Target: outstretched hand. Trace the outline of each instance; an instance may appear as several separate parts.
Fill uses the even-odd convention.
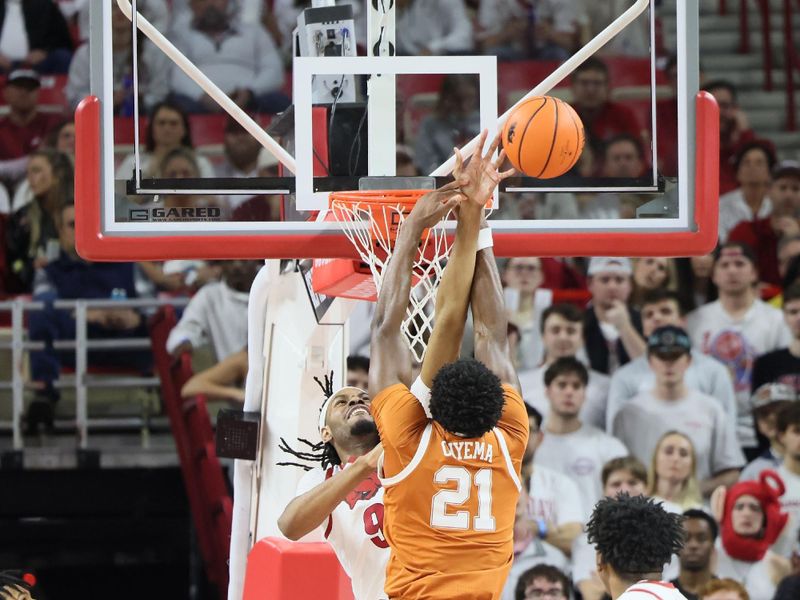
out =
[[[458,181],[454,181],[440,188],[427,193],[418,200],[409,216],[408,221],[423,228],[433,227],[462,202],[465,196],[462,192]]]
[[[488,134],[488,130],[484,130],[468,163],[464,166],[464,159],[460,149],[455,148],[456,163],[453,174],[456,181],[469,202],[473,202],[482,207],[487,204],[499,182],[515,173],[514,168],[501,172],[499,170],[505,159],[505,150],[502,150],[496,159],[491,159],[499,147],[501,139],[499,132],[493,141],[485,156],[481,154]]]

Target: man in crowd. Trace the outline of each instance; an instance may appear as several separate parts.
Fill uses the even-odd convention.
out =
[[[541,336],[544,347],[544,363],[535,369],[521,372],[519,377],[525,402],[536,408],[546,419],[551,409],[545,393],[545,373],[548,367],[560,358],[567,357],[575,357],[583,348],[583,314],[574,304],[561,303],[549,306],[541,315]],[[586,398],[580,413],[581,422],[605,429],[605,415],[609,384],[608,376],[593,370],[589,370],[585,394]]]
[[[761,282],[774,286],[780,286],[782,281],[778,260],[778,247],[781,240],[790,239],[800,233],[800,163],[793,161],[785,161],[778,164],[773,171],[769,195],[772,205],[772,211],[769,217],[741,221],[731,232],[728,239],[749,245],[755,252]]]
[[[759,433],[769,442],[769,447],[760,455],[754,459],[745,467],[740,475],[740,481],[757,480],[764,469],[775,469],[782,463],[785,449],[779,439],[777,425],[777,416],[782,409],[798,398],[798,392],[791,386],[784,383],[773,382],[775,383],[764,383],[757,388],[752,397],[753,416]]]
[[[8,114],[0,119],[0,178],[14,183],[25,175],[28,155],[39,147],[54,124],[54,120],[49,115],[39,112],[38,105],[40,82],[39,76],[35,71],[26,69],[16,69],[9,74],[3,92],[5,102],[8,106]]]
[[[346,364],[347,367],[346,380],[348,386],[356,387],[368,391],[368,386],[370,359],[367,357],[359,355],[351,355],[347,357]]]
[[[712,274],[712,280],[719,290],[719,299],[703,306],[690,313],[687,318],[687,328],[695,348],[727,365],[732,378],[736,395],[738,420],[737,433],[739,443],[752,458],[758,454],[755,431],[753,425],[750,403],[753,363],[759,355],[789,345],[791,338],[780,311],[766,304],[757,297],[756,287],[758,276],[754,255],[749,247],[743,244],[731,242],[721,246],[716,254]]]
[[[217,176],[223,178],[246,178],[259,176],[258,169],[259,156],[262,149],[261,144],[234,119],[229,118],[226,123],[223,142],[224,156],[224,162],[217,167]],[[225,197],[227,211],[233,212],[253,196],[239,195],[232,194]]]
[[[546,564],[536,566],[524,572],[516,583],[513,596],[509,595],[508,600],[539,600],[546,598],[553,600],[568,600],[571,596],[571,587],[569,579],[564,572],[555,567]]]
[[[602,496],[600,476],[603,465],[612,459],[628,455],[628,450],[620,441],[594,426],[580,422],[579,414],[586,397],[588,373],[584,365],[572,357],[563,357],[554,362],[545,372],[546,395],[550,404],[550,415],[545,423],[544,438],[535,456],[535,462],[557,472],[565,474],[573,480],[581,490],[582,510],[584,517],[589,515],[594,505]]]
[[[683,548],[679,554],[680,572],[678,577],[670,582],[684,595],[687,600],[699,600],[698,594],[708,582],[715,578],[712,562],[715,544],[718,534],[718,526],[713,517],[703,510],[692,509],[683,513],[683,526],[685,533],[685,539]]]
[[[783,461],[776,471],[782,479],[786,489],[780,500],[783,511],[789,514],[789,520],[780,537],[774,547],[775,551],[788,558],[792,558],[792,553],[797,550],[798,536],[800,532],[800,402],[796,400],[783,407],[777,416],[777,426],[778,438],[784,449]]]
[[[284,81],[283,63],[274,42],[261,25],[232,23],[233,12],[231,0],[191,0],[190,5],[194,16],[190,24],[176,26],[171,40],[184,54],[241,107],[265,113],[277,113],[287,108],[290,100],[280,91]],[[221,106],[208,96],[181,70],[175,66],[172,78],[173,100],[189,113],[221,112]]]
[[[685,386],[685,374],[691,361],[691,343],[685,331],[673,326],[666,326],[655,330],[648,339],[648,360],[655,375],[655,388],[642,392],[623,407],[614,418],[613,432],[640,461],[649,463],[661,436],[672,429],[689,437],[694,445],[697,477],[703,494],[708,497],[719,485],[731,485],[737,481],[739,471],[744,465],[744,458],[737,442],[734,428],[717,401]]]
[[[641,320],[638,312],[628,306],[627,302],[630,296],[632,287],[632,267],[629,259],[612,257],[595,257],[590,260],[588,271],[588,286],[592,296],[591,304],[585,312],[584,335],[586,350],[591,368],[609,375],[631,360],[644,354],[645,344],[641,336]]]
[[[397,0],[397,30],[404,34],[397,37],[399,55],[428,55],[469,54],[474,45],[472,24],[462,0]]]
[[[691,353],[691,361],[685,375],[687,386],[719,401],[725,413],[732,423],[736,423],[736,404],[733,386],[728,369],[720,362],[694,348]],[[647,357],[643,355],[633,360],[616,371],[611,378],[606,416],[605,430],[611,431],[616,414],[625,404],[641,392],[654,387],[655,376],[649,364]],[[655,288],[645,294],[641,310],[642,326],[645,337],[649,337],[657,328],[668,325],[686,327],[679,297],[675,292]]]

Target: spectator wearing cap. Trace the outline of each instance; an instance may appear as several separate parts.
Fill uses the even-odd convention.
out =
[[[779,439],[777,429],[777,415],[786,406],[797,399],[797,394],[792,386],[782,383],[766,383],[759,386],[755,391],[752,397],[753,416],[758,430],[769,442],[770,446],[760,455],[751,461],[740,474],[740,481],[757,480],[765,469],[775,469],[781,464],[784,454],[784,449]]]
[[[752,221],[769,217],[772,212],[773,205],[768,195],[771,182],[771,173],[777,163],[772,143],[762,140],[755,140],[743,145],[736,155],[734,163],[738,188],[721,196],[718,231],[720,242],[724,243],[733,229],[742,221]]]
[[[0,0],[0,72],[9,72],[18,67],[32,68],[42,73],[66,73],[69,66],[72,50],[72,41],[67,24],[56,3],[51,0]]]
[[[720,362],[694,348],[691,353],[691,361],[685,375],[685,382],[687,386],[715,399],[719,404],[732,424],[736,425],[736,400],[730,375],[727,368]],[[612,429],[615,416],[622,407],[640,393],[648,389],[652,389],[655,383],[655,375],[651,368],[646,356],[640,356],[619,369],[611,376],[605,426],[608,431]],[[686,328],[686,322],[678,294],[672,291],[656,289],[645,294],[642,305],[641,314],[643,332],[645,337],[649,337],[657,328],[669,325]]]
[[[757,442],[750,407],[750,401],[753,365],[759,355],[787,346],[792,340],[779,310],[766,304],[757,297],[756,286],[758,279],[757,268],[752,250],[744,244],[729,242],[720,247],[716,254],[712,274],[712,280],[719,290],[719,299],[697,309],[687,316],[687,325],[694,347],[718,360],[727,366],[733,382],[736,395],[738,420],[737,431],[739,442],[751,459],[758,455]]]
[[[800,282],[796,282],[786,289],[783,296],[783,315],[785,323],[791,336],[791,340],[787,346],[760,356],[756,359],[753,370],[752,385],[755,390],[765,383],[776,382],[785,383],[794,389],[796,393],[800,394]]]
[[[284,73],[282,59],[271,37],[260,24],[235,23],[234,18],[234,8],[232,0],[216,0],[212,2],[192,0],[190,4],[193,18],[189,24],[178,23],[173,29],[172,42],[240,107],[267,113],[277,113],[288,107],[290,101],[281,91],[284,81]],[[171,83],[174,101],[189,113],[222,112],[221,106],[203,92],[201,88],[178,67],[174,65]]]
[[[781,240],[791,238],[800,234],[800,163],[793,161],[785,161],[778,164],[773,171],[769,195],[772,206],[772,211],[769,217],[741,221],[731,232],[728,239],[748,244],[755,251],[761,282],[780,287],[782,278],[779,271],[778,256],[778,246]]]
[[[632,267],[629,259],[613,257],[593,257],[590,262],[588,272],[588,288],[592,296],[591,303],[585,312],[584,329],[584,336],[589,363],[592,369],[609,375],[622,365],[644,354],[645,344],[641,336],[641,321],[639,313],[629,307],[628,302],[632,287]]]
[[[8,114],[0,119],[0,178],[10,181],[17,181],[25,174],[29,155],[41,145],[54,123],[52,116],[39,112],[38,107],[40,80],[37,72],[29,69],[16,69],[9,74],[2,94],[9,110]]]
[[[737,188],[737,170],[734,166],[737,154],[742,146],[755,140],[755,135],[749,124],[747,117],[737,102],[737,87],[728,80],[714,80],[705,85],[703,89],[714,96],[720,108],[720,158],[719,162],[720,174],[720,194],[725,194]]]
[[[744,465],[744,458],[737,442],[735,429],[716,400],[686,386],[685,375],[691,362],[691,342],[688,335],[683,329],[673,326],[665,326],[655,330],[647,339],[648,362],[655,376],[655,388],[642,392],[624,406],[614,418],[613,434],[625,443],[632,455],[642,461],[650,461],[658,441],[667,431],[677,431],[687,436],[695,447],[697,475],[703,495],[708,496],[719,485],[731,485],[737,480],[739,471]]]

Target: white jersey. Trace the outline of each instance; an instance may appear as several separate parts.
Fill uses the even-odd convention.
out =
[[[385,573],[390,551],[383,534],[384,507],[383,502],[384,490],[374,472],[370,477],[360,483],[320,526],[320,530],[333,549],[341,565],[351,579],[355,600],[383,600],[387,598],[384,592]],[[297,495],[302,495],[343,470],[338,465],[324,470],[319,468],[308,471],[298,484]]]
[[[617,600],[686,600],[685,596],[672,584],[664,581],[649,581],[643,580],[629,587]]]

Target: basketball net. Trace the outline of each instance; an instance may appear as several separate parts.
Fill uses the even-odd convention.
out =
[[[392,255],[399,230],[416,202],[428,190],[404,190],[380,192],[347,192],[331,194],[330,205],[331,210],[363,262],[369,266],[378,296],[381,292],[383,277]],[[452,244],[448,238],[443,219],[439,224],[424,231],[413,262],[410,298],[401,329],[415,359],[422,362],[433,325],[436,294]]]

